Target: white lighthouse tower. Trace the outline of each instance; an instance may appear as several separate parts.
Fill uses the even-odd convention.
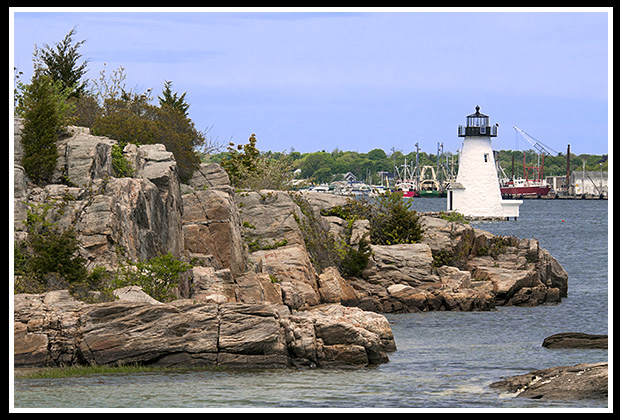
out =
[[[468,217],[496,219],[506,219],[519,216],[519,206],[523,202],[519,200],[502,200],[498,177],[490,138],[497,136],[498,125],[489,126],[489,116],[480,113],[480,107],[476,105],[476,113],[467,116],[467,126],[458,126],[458,136],[464,138],[459,160],[459,166],[456,181],[448,186],[447,211],[456,211]]]

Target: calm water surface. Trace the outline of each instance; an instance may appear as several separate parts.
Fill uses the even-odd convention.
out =
[[[559,261],[569,274],[568,296],[559,305],[528,308],[501,308],[493,312],[436,312],[417,314],[388,314],[398,349],[390,355],[390,362],[381,366],[359,370],[289,369],[240,370],[100,375],[48,380],[16,379],[14,390],[14,407],[135,408],[282,408],[351,408],[366,407],[389,408],[454,408],[607,407],[607,401],[546,401],[521,399],[498,393],[488,388],[489,384],[505,377],[554,366],[608,361],[608,350],[545,349],[541,345],[544,338],[555,333],[573,331],[600,334],[608,334],[608,202],[596,200],[524,200],[518,221],[473,223],[474,227],[498,234],[537,239]],[[445,208],[445,198],[419,198],[413,203],[418,210],[441,210]]]

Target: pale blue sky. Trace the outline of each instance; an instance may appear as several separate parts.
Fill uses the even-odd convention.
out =
[[[225,12],[208,9],[183,9],[161,12],[139,9],[133,12],[68,10],[14,8],[14,65],[30,79],[34,45],[55,44],[77,25],[76,40],[87,40],[79,50],[88,61],[88,78],[97,78],[105,62],[109,71],[122,65],[127,74],[126,87],[143,91],[153,87],[155,97],[160,94],[165,80],[173,81],[173,90],[187,93],[189,115],[200,130],[213,126],[209,134],[223,142],[246,143],[251,133],[256,133],[260,150],[307,152],[338,149],[366,152],[375,148],[411,152],[418,141],[423,151],[434,153],[440,141],[446,151],[455,151],[462,145],[456,131],[478,104],[494,123],[500,123],[499,136],[493,141],[495,149],[515,149],[515,125],[556,150],[564,153],[569,142],[573,153],[608,154],[608,108],[612,102],[608,73],[609,14],[612,9],[551,9],[547,11],[498,12],[494,10],[431,12],[409,9],[403,12],[347,8],[344,12],[305,11],[301,12]],[[521,141],[518,148],[526,150],[530,146]]]

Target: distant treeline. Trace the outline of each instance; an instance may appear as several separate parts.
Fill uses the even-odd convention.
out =
[[[323,183],[341,180],[344,174],[351,173],[355,175],[357,179],[379,184],[381,171],[393,173],[395,166],[401,168],[406,163],[415,165],[416,159],[415,151],[405,154],[399,150],[389,154],[381,149],[374,149],[366,153],[336,149],[331,152],[322,151],[307,153],[301,153],[296,151],[286,152],[260,152],[264,156],[275,160],[285,159],[290,161],[294,170],[300,169],[297,178],[308,179],[318,183]],[[500,164],[507,176],[511,176],[514,156],[514,177],[523,177],[523,157],[525,153],[526,166],[539,166],[539,156],[535,150],[520,151],[502,150],[497,153]],[[586,154],[576,155],[571,152],[570,161],[570,171],[581,171],[585,161],[585,169],[591,171],[601,171],[601,162],[603,171],[607,171],[608,166],[607,155],[594,155]],[[544,155],[544,176],[555,175],[561,176],[566,174],[566,156],[563,152],[556,156]],[[437,168],[437,155],[420,151],[417,156],[420,167],[427,165]],[[440,156],[440,162],[449,166],[453,163],[453,172],[457,174],[458,160],[455,153],[447,152]],[[227,152],[211,155],[209,161],[218,163],[228,156]]]

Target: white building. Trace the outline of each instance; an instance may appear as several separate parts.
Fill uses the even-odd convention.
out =
[[[608,176],[607,171],[572,171],[570,175],[570,183],[573,188],[571,192],[575,195],[606,196],[608,195]]]
[[[476,106],[476,113],[467,116],[467,125],[458,127],[458,136],[464,138],[459,160],[458,174],[455,182],[449,184],[447,198],[447,210],[457,212],[469,217],[506,219],[511,217],[518,218],[521,200],[502,200],[497,171],[491,142],[491,138],[497,136],[497,125],[489,126],[489,117],[479,112],[480,107]]]

